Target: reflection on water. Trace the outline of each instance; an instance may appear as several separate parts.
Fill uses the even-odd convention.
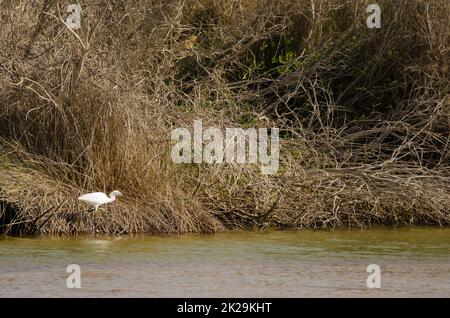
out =
[[[387,230],[380,229],[363,231],[278,231],[266,233],[237,232],[207,236],[199,235],[160,237],[99,237],[95,240],[88,238],[65,239],[57,238],[0,238],[0,297],[28,296],[33,297],[248,297],[405,297],[414,296],[426,297],[437,296],[450,297],[450,229],[416,228]],[[70,264],[78,264],[81,268],[81,289],[68,289],[66,285],[66,267]],[[381,289],[368,289],[366,285],[367,274],[366,266],[373,263],[381,267]]]

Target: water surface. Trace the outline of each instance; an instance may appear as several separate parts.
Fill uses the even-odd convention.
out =
[[[0,297],[257,297],[450,297],[450,228],[405,228],[400,229],[389,229],[322,231],[277,231],[265,233],[240,232],[212,235],[195,235],[160,237],[141,236],[135,237],[119,237],[75,238],[69,239],[42,237],[36,238],[0,238]],[[381,269],[381,289],[367,289],[366,280],[369,275],[366,271],[368,264],[378,264]],[[81,289],[69,289],[66,285],[68,264],[78,264],[81,269]]]

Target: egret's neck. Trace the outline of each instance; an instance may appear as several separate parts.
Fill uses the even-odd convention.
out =
[[[112,193],[111,192],[109,196],[110,202],[113,202],[116,198],[116,196]]]

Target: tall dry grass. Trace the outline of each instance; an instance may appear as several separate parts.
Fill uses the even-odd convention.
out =
[[[80,1],[83,11],[82,28],[74,34],[64,24],[66,1],[45,0],[33,1],[0,2],[1,29],[0,34],[0,230],[7,233],[29,233],[76,234],[90,231],[92,218],[75,198],[86,191],[120,189],[126,197],[97,215],[98,230],[107,233],[174,233],[223,231],[228,228],[250,228],[283,227],[328,228],[353,226],[422,224],[445,225],[450,224],[450,180],[449,169],[450,111],[448,91],[449,5],[447,1],[395,0],[378,1],[382,9],[382,29],[370,30],[365,26],[367,1],[323,0],[284,0],[276,2],[247,0],[135,1]],[[255,165],[174,165],[170,159],[170,131],[176,127],[192,127],[193,119],[202,119],[204,126],[233,127],[281,127],[281,168],[276,175],[264,176]]]

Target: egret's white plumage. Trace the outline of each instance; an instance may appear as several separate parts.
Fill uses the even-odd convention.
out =
[[[102,192],[96,192],[82,195],[77,199],[79,200],[87,205],[95,208],[96,209],[101,205],[113,202],[116,198],[116,196],[121,196],[122,194],[118,191],[112,191],[109,196]]]
[[[78,200],[95,209],[96,213],[99,207],[100,206],[115,201],[116,197],[118,196],[122,196],[122,193],[116,190],[111,192],[109,196],[102,192],[97,192],[85,194],[78,197]],[[95,215],[94,213],[93,220],[93,235],[95,238]]]

